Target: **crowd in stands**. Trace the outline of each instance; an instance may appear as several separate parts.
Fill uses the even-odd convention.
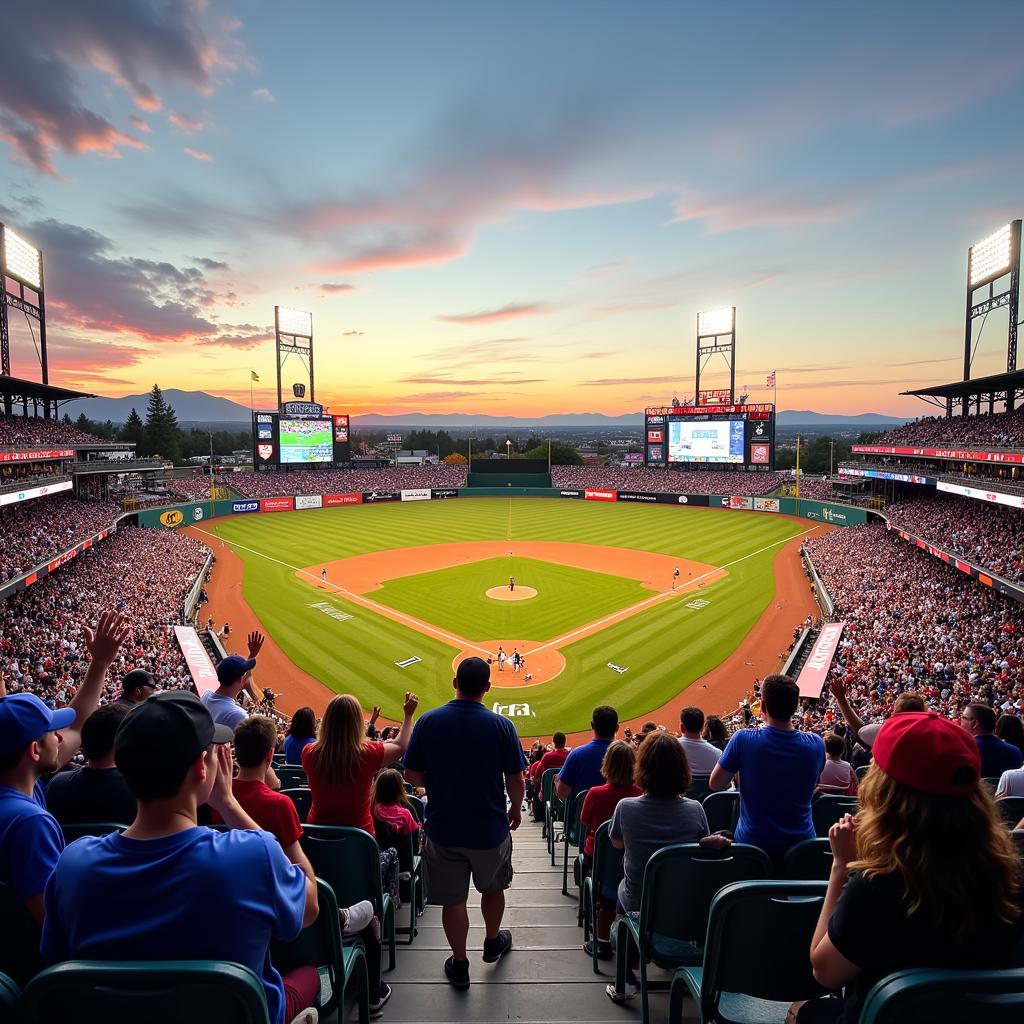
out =
[[[52,446],[65,447],[80,444],[104,444],[103,439],[85,432],[61,420],[17,416],[9,417],[0,416],[0,447],[45,447]]]
[[[1024,448],[1024,412],[1016,411],[1011,413],[1001,413],[948,417],[942,416],[924,417],[905,424],[881,435],[872,443],[892,446],[967,447],[990,446],[1002,448]]]
[[[401,466],[385,469],[331,470],[300,470],[289,472],[257,473],[238,473],[226,478],[225,483],[240,495],[255,498],[291,495],[362,492],[425,488],[457,488],[466,486],[466,467],[459,465],[423,465],[419,466]]]
[[[952,496],[937,495],[926,499],[908,499],[886,505],[885,513],[891,523],[1008,580],[1018,582],[1024,578],[1024,512],[1005,506]]]
[[[119,507],[110,503],[81,501],[61,494],[10,505],[0,509],[0,584],[54,557],[80,541],[111,525],[120,512]]]
[[[38,486],[53,481],[56,477],[64,475],[60,461],[45,462],[3,463],[0,467],[0,490],[8,490],[17,488]]]
[[[662,470],[644,467],[553,466],[552,471],[553,486],[561,488],[613,489],[627,491],[679,493],[683,494],[762,495],[771,493],[790,478],[788,471],[744,472]]]

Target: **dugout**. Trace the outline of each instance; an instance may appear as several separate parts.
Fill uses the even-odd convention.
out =
[[[547,460],[541,459],[474,459],[469,468],[467,483],[468,488],[523,487],[544,487],[548,488],[552,486],[550,470]]]

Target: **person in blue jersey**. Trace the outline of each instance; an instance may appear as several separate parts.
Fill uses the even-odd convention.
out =
[[[301,756],[303,748],[316,741],[316,718],[312,707],[305,706],[295,710],[283,745],[286,764],[291,765],[301,766],[302,762]]]
[[[318,904],[313,869],[289,861],[275,837],[259,828],[232,793],[231,728],[216,722],[194,693],[168,691],[155,695],[127,715],[115,738],[115,761],[137,800],[137,816],[126,832],[79,839],[64,850],[46,887],[41,952],[46,963],[74,959],[105,960],[220,960],[240,963],[252,970],[264,984],[271,1024],[313,1024],[320,983],[315,967],[298,967],[282,978],[269,960],[270,940],[290,941],[317,918]],[[205,802],[233,829],[225,834],[197,825],[197,808]]]
[[[565,801],[575,792],[601,785],[605,782],[601,769],[605,753],[615,738],[618,728],[618,713],[613,707],[604,705],[593,708],[591,724],[594,739],[572,750],[566,759],[555,781],[555,792],[559,799]]]

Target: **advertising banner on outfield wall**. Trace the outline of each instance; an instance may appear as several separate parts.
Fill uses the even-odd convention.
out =
[[[404,489],[400,492],[402,501],[422,501],[431,499],[431,489],[427,488],[420,488],[416,489]]]
[[[328,494],[323,496],[324,507],[335,507],[349,505],[357,505],[363,503],[363,495],[360,491],[340,494]]]
[[[657,494],[645,492],[627,492],[620,490],[617,493],[617,500],[623,502],[658,502]]]
[[[231,501],[231,514],[255,513],[260,511],[260,501],[256,499],[251,500]]]
[[[617,492],[613,490],[590,489],[588,488],[584,490],[584,496],[586,500],[605,501],[612,502],[616,501]]]
[[[322,495],[300,495],[295,497],[295,510],[322,508]]]
[[[459,495],[459,490],[451,488],[443,489],[435,489],[431,489],[432,499],[442,499],[457,498]]]
[[[174,625],[175,637],[186,663],[196,691],[200,697],[205,693],[216,689],[219,685],[216,671],[204,646],[195,628],[190,626]]]
[[[0,507],[22,502],[72,489],[73,485],[72,481],[68,480],[56,484],[33,487],[20,491],[16,491],[0,494]]]
[[[778,513],[780,510],[780,503],[778,499],[770,498],[753,498],[753,506],[754,510],[767,512]]]
[[[577,499],[583,497],[583,491],[576,489],[562,489],[558,492],[560,497]]]
[[[732,509],[749,510],[753,508],[752,498],[739,496],[728,496],[728,507]]]
[[[362,497],[364,503],[388,502],[401,500],[401,493],[398,491],[376,491],[363,492]]]
[[[261,499],[260,506],[262,512],[278,512],[292,510],[294,506],[294,501],[292,497],[289,496],[285,497],[276,497]]]
[[[40,449],[0,452],[0,463],[35,461],[62,458],[70,458],[74,456],[74,449]]]
[[[824,624],[813,646],[807,661],[801,670],[797,679],[797,683],[801,697],[816,699],[820,698],[845,625],[845,621]]]
[[[180,505],[169,508],[149,510],[145,509],[139,512],[139,525],[149,527],[160,527],[168,529],[173,529],[183,525],[192,525],[212,517],[212,505],[208,502],[185,505]]]

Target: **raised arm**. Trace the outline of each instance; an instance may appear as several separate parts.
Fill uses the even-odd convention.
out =
[[[848,701],[845,683],[838,679],[832,678],[829,683],[830,689],[834,695],[845,720],[853,732],[855,740],[864,725],[863,721],[852,708]]]
[[[418,698],[414,693],[406,692],[403,707],[404,716],[402,725],[397,735],[393,738],[384,743],[384,763],[388,764],[401,759],[408,747],[413,728],[413,717],[418,704]]]

